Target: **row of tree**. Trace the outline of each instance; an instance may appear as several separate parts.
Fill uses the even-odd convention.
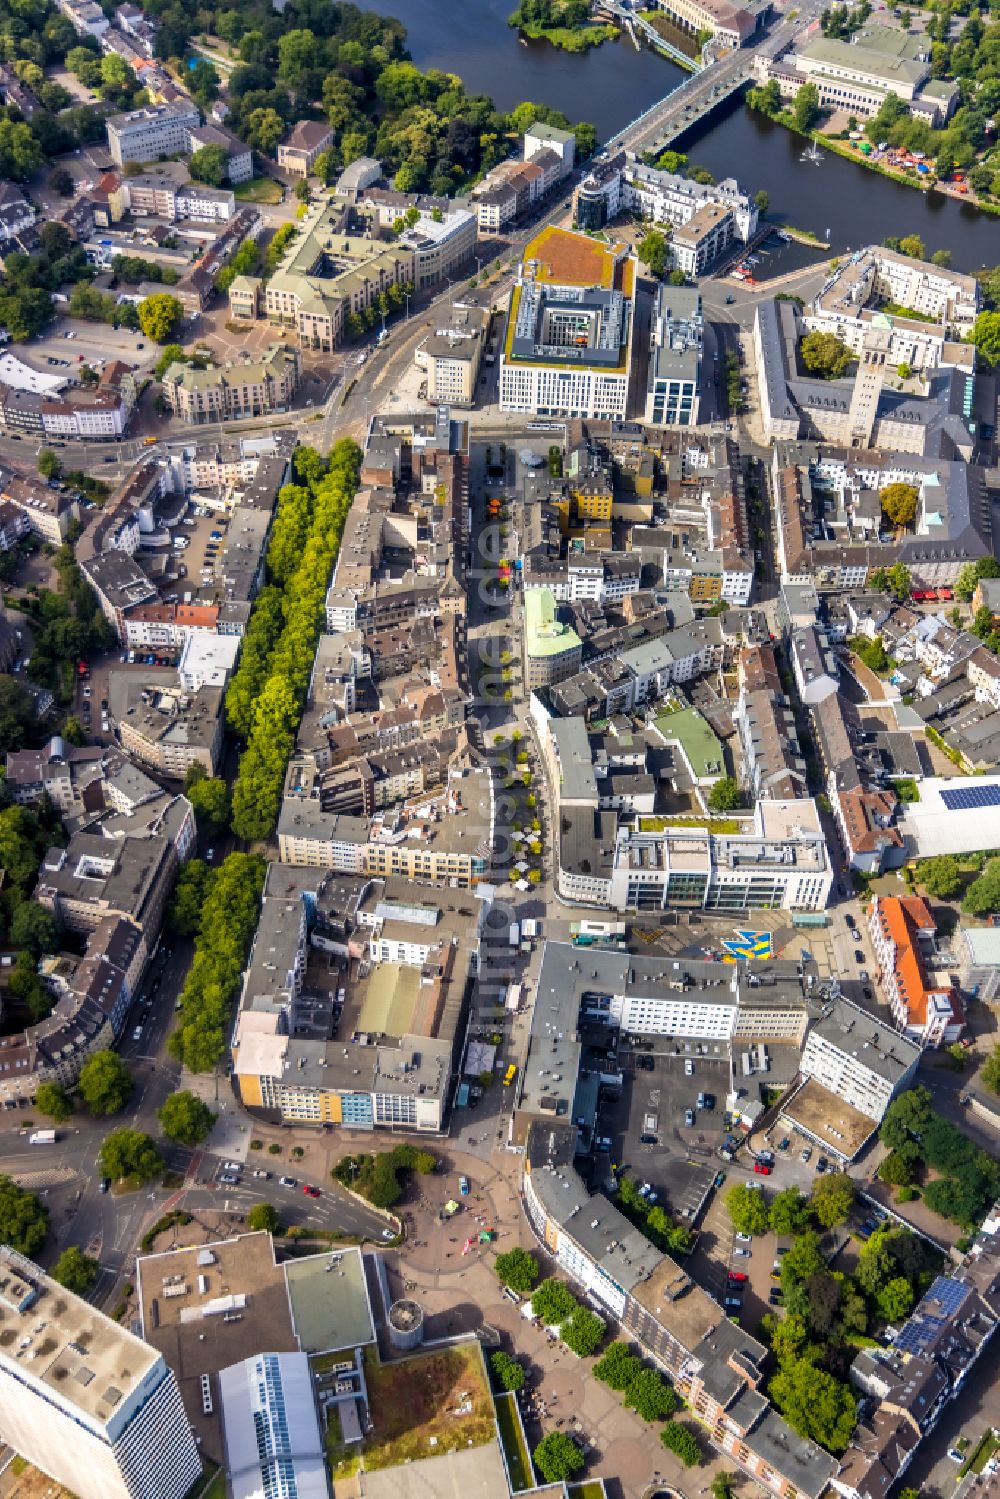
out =
[[[305,699],[316,645],[324,617],[326,593],[346,519],[358,482],[361,452],[351,439],[341,439],[334,447],[326,464],[313,449],[301,448],[296,452],[295,471],[299,483],[283,490],[275,523],[277,548],[271,570],[282,591],[277,607],[273,590],[264,590],[254,614],[263,604],[272,623],[280,607],[281,628],[263,657],[259,646],[269,644],[272,632],[266,628],[254,635],[255,653],[249,672],[238,671],[226,699],[231,726],[248,737],[232,796],[232,826],[237,835],[249,841],[269,837],[276,822],[286,770]]]
[[[394,1206],[403,1195],[405,1178],[412,1172],[422,1175],[430,1175],[436,1169],[437,1159],[431,1152],[421,1150],[409,1143],[401,1143],[390,1150],[341,1157],[332,1172],[334,1179],[362,1196],[376,1207],[387,1210]]]
[[[193,1072],[211,1071],[224,1055],[232,1002],[240,987],[244,965],[257,924],[266,865],[261,857],[235,852],[225,860],[211,880],[198,916],[194,958],[180,995],[181,1023],[168,1042],[173,1055]]]

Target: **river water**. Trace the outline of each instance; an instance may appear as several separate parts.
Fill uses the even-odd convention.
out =
[[[738,105],[679,144],[692,160],[708,168],[717,177],[733,174],[750,192],[763,188],[770,196],[770,218],[829,238],[835,251],[910,233],[920,233],[930,253],[940,248],[951,251],[954,268],[968,271],[1000,262],[1000,218],[984,215],[946,195],[919,193],[825,151],[820,165],[802,161],[803,139]],[[470,92],[489,94],[506,111],[527,99],[562,110],[569,118],[590,120],[604,140],[676,87],[685,75],[674,63],[644,48],[640,53],[626,37],[583,54],[570,54],[542,42],[523,45],[506,20],[516,0],[360,0],[371,9],[399,18],[407,28],[409,49],[417,65],[456,73]]]

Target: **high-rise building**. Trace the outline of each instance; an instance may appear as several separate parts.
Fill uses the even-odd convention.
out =
[[[47,1276],[39,1267],[7,1246],[0,1246],[0,1439],[81,1499],[182,1499],[201,1472],[202,1466],[174,1374],[157,1351]]]

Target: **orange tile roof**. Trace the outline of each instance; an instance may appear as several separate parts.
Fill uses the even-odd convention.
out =
[[[873,899],[873,912],[884,936],[892,943],[894,950],[894,979],[899,999],[906,1008],[910,1025],[921,1027],[927,1023],[928,999],[933,995],[944,995],[949,998],[954,1013],[955,1004],[950,985],[935,984],[928,980],[917,938],[918,930],[937,930],[928,904],[919,896],[898,897],[884,896]]]

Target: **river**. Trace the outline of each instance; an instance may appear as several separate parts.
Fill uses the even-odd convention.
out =
[[[946,195],[918,192],[825,151],[820,165],[802,161],[803,139],[738,105],[679,144],[690,158],[719,177],[733,173],[750,192],[763,188],[770,196],[770,218],[829,237],[834,251],[918,232],[929,251],[949,249],[955,269],[969,271],[1000,262],[1000,221]],[[543,42],[522,44],[506,20],[516,0],[465,0],[457,6],[442,0],[359,0],[370,9],[397,17],[407,27],[409,51],[420,68],[436,67],[459,75],[470,92],[489,94],[506,111],[525,99],[540,102],[563,111],[572,120],[589,119],[604,140],[681,83],[685,75],[676,64],[648,50],[637,51],[627,37],[582,54],[570,54]]]

